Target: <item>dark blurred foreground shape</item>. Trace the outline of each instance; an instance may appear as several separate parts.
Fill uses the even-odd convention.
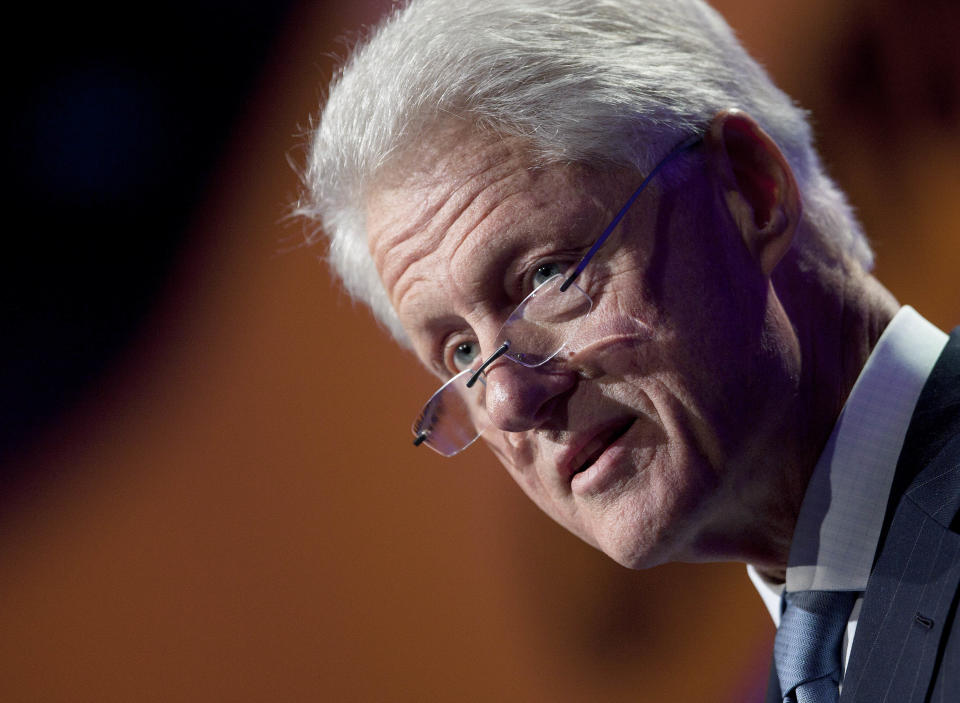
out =
[[[208,194],[211,178],[218,167],[292,2],[223,2],[167,3],[151,12],[117,4],[19,4],[6,20],[7,32],[17,35],[14,50],[8,45],[4,145],[8,160],[4,175],[6,233],[0,271],[3,341],[0,350],[0,460],[86,394],[95,393],[98,383],[139,332],[168,286],[171,270],[184,254],[190,222]],[[3,479],[15,479],[7,465]]]
[[[758,701],[768,673],[772,628],[740,565],[671,566],[640,573],[626,571],[567,535],[533,509],[480,447],[451,464],[412,449],[406,423],[433,382],[331,284],[315,250],[295,248],[300,226],[282,221],[299,185],[286,156],[303,161],[298,136],[330,75],[336,35],[379,17],[386,2],[207,4],[141,10],[19,8],[7,26],[32,48],[9,57],[12,74],[7,192],[11,195],[3,260],[2,491],[0,495],[0,701],[624,701]],[[945,329],[960,322],[960,197],[958,6],[953,2],[878,3],[786,0],[773,4],[727,0],[715,3],[780,84],[812,113],[825,160],[858,209],[878,253],[878,274],[896,295]]]

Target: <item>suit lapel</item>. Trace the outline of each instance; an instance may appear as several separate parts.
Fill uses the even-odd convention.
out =
[[[960,537],[946,528],[908,498],[904,500],[893,521],[888,542],[872,575],[865,594],[847,674],[844,680],[843,701],[894,701],[898,703],[924,699],[933,674],[941,639],[948,626],[948,617],[960,580]],[[960,476],[960,469],[954,467],[954,483]]]
[[[955,330],[922,392],[901,452],[873,569],[864,598],[841,701],[924,701],[933,675],[942,638],[949,629],[949,617],[960,582],[960,536],[950,528],[960,506],[960,332]]]

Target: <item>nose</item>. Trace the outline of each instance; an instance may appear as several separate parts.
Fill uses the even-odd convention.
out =
[[[501,359],[486,371],[485,399],[487,412],[493,425],[502,430],[510,432],[520,432],[536,428],[546,423],[560,410],[558,401],[576,384],[576,372],[561,364],[550,362],[540,367],[528,368],[507,359]]]

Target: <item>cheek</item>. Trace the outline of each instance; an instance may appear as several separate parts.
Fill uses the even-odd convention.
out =
[[[541,486],[534,467],[535,453],[531,442],[523,440],[524,434],[509,434],[488,428],[482,437],[483,442],[497,458],[521,489],[540,505],[543,499],[537,496],[542,492]]]
[[[656,312],[652,305],[643,298],[639,290],[639,283],[631,280],[628,285],[607,288],[602,295],[595,299],[593,308],[568,344],[573,362],[587,378],[605,377],[611,379],[619,379],[646,373],[657,335]]]
[[[687,409],[670,390],[655,391],[651,389],[648,394],[655,398],[659,422],[663,424],[654,434],[659,438],[650,449],[650,459],[640,462],[647,467],[623,486],[618,499],[594,513],[589,529],[596,536],[602,550],[616,561],[629,568],[649,568],[666,562],[691,559],[690,547],[702,526],[713,512],[712,498],[717,495],[721,477],[703,451],[692,427]]]
[[[720,430],[736,421],[744,422],[751,413],[753,391],[768,360],[765,340],[769,299],[768,282],[755,272],[739,265],[739,259],[723,252],[693,251],[689,255],[677,258],[668,269],[668,281],[657,293],[654,303],[659,315],[658,336],[658,356],[674,387],[691,413]]]
[[[593,297],[595,310],[601,309],[610,314],[616,313],[625,316],[648,320],[652,319],[654,310],[654,299],[648,286],[649,272],[644,265],[649,262],[645,253],[635,249],[625,249],[616,252],[612,258],[598,266],[589,291]]]
[[[570,506],[565,504],[561,496],[549,490],[537,470],[535,451],[531,446],[533,442],[525,442],[517,436],[490,432],[484,435],[483,440],[527,497],[543,512],[562,527],[595,547],[597,543],[585,530],[583,526],[570,512]]]

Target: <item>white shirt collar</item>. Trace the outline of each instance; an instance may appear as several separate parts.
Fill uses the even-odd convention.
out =
[[[912,307],[901,308],[882,334],[853,387],[811,477],[795,528],[786,575],[786,590],[864,590],[869,576],[896,466],[910,420],[921,391],[947,341],[947,335],[920,316]],[[776,622],[779,618],[779,599],[784,586],[772,584],[748,566],[748,572]]]

